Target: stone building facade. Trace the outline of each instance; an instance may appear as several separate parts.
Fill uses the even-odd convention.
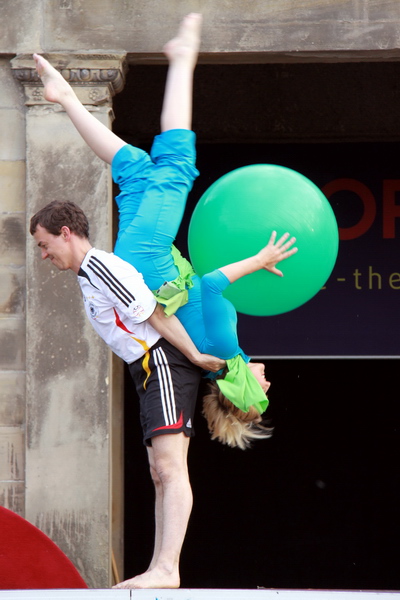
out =
[[[128,0],[32,0],[0,1],[2,19],[0,41],[0,266],[2,283],[0,293],[0,504],[22,515],[49,535],[74,562],[90,587],[108,587],[112,582],[113,558],[121,573],[123,552],[123,468],[121,439],[123,382],[122,367],[87,324],[74,274],[58,272],[40,261],[28,230],[29,217],[40,207],[57,196],[81,203],[92,225],[91,238],[95,246],[112,250],[112,189],[109,169],[86,148],[60,108],[46,103],[33,65],[32,52],[44,53],[74,87],[83,103],[107,126],[112,126],[114,96],[123,89],[128,65],[163,63],[160,41],[169,39],[175,32],[178,20],[189,11],[203,12],[205,24],[200,62],[207,64],[324,63],[397,62],[400,58],[400,9],[398,0],[262,0],[211,2],[207,0],[162,1]]]

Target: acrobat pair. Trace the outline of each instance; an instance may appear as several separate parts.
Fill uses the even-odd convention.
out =
[[[270,431],[260,425],[261,416],[268,404],[266,393],[271,385],[265,378],[263,363],[251,363],[239,345],[236,328],[237,318],[235,308],[221,295],[224,289],[239,278],[260,269],[266,269],[281,277],[276,264],[295,253],[294,240],[286,233],[277,239],[276,233],[272,232],[269,242],[257,255],[219,269],[201,278],[194,273],[190,265],[173,246],[184,212],[187,196],[198,173],[195,164],[195,134],[191,131],[193,74],[200,44],[201,15],[191,14],[184,19],[178,35],[163,48],[169,63],[161,120],[161,134],[156,137],[150,155],[127,144],[101,123],[82,105],[67,82],[43,57],[34,54],[37,70],[44,84],[46,100],[61,104],[84,140],[100,158],[112,166],[113,177],[120,187],[120,193],[116,200],[119,208],[119,230],[114,252],[142,273],[147,284],[158,296],[158,300],[175,313],[200,351],[226,359],[229,367],[216,381],[217,398],[207,418],[212,435],[223,442],[245,448],[253,438],[269,437]],[[158,486],[156,482],[156,536],[154,554],[147,572],[123,583],[118,587],[179,587],[179,578],[177,566],[170,578],[160,575],[160,557],[163,553],[166,523],[161,513],[162,499],[157,497]],[[148,446],[150,469],[154,471],[152,448]],[[179,534],[177,563],[184,534],[181,529]],[[188,519],[191,504],[188,500],[184,521]],[[168,290],[162,289],[164,282],[168,282]],[[230,431],[225,429],[230,422]],[[187,455],[187,443],[184,450]]]

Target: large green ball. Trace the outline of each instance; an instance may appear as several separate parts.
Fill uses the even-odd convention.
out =
[[[278,268],[285,274],[282,278],[263,270],[244,277],[228,287],[224,294],[234,305],[239,312],[251,315],[273,315],[288,312],[300,306],[312,298],[324,285],[332,272],[338,252],[338,229],[335,217],[330,205],[323,193],[307,178],[293,170],[275,165],[260,164],[239,168],[218,179],[201,197],[192,216],[189,229],[189,253],[194,268],[200,276],[217,268],[243,259],[255,254],[267,244],[273,230],[277,231],[278,238],[286,232],[296,237],[297,254],[279,263]]]

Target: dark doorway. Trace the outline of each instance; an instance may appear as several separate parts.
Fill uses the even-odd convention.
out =
[[[249,451],[232,450],[210,440],[198,401],[195,438],[191,445],[189,460],[195,503],[182,556],[182,587],[255,588],[399,589],[400,578],[396,557],[399,523],[400,482],[397,467],[400,407],[394,390],[399,361],[367,350],[368,358],[285,358],[264,360],[271,383],[269,414],[275,428],[273,439],[257,443]],[[271,162],[295,168],[320,184],[332,162],[326,163],[330,145],[341,144],[348,157],[368,170],[382,151],[394,168],[389,177],[394,178],[399,136],[395,107],[397,92],[396,64],[376,64],[200,66],[196,74],[194,127],[199,135],[199,164],[201,175],[192,193],[178,244],[184,250],[190,213],[201,193],[219,176],[232,169],[252,162],[259,149],[260,162]],[[125,399],[126,514],[125,519],[126,578],[146,569],[150,560],[153,540],[153,492],[141,438],[136,397],[127,375]],[[132,67],[126,89],[115,101],[115,131],[129,142],[148,148],[158,123],[165,73],[165,67]],[[392,355],[396,357],[397,321],[393,312],[391,327],[383,330],[379,320],[388,305],[379,298],[369,301],[369,318],[377,321],[378,341],[392,334]],[[274,341],[283,335],[290,339],[291,325],[279,324],[265,340],[265,350],[257,355],[274,356]],[[256,317],[240,317],[243,337],[252,344],[251,324]],[[338,336],[332,356],[347,356],[344,338]],[[345,298],[338,293],[335,319],[345,308]],[[319,321],[322,337],[327,316]],[[299,347],[304,348],[308,340],[300,338]],[[267,145],[270,158],[265,160]]]
[[[269,412],[275,427],[274,438],[256,444],[245,452],[228,448],[211,441],[198,403],[196,434],[190,449],[190,469],[195,502],[182,557],[182,586],[189,588],[254,588],[258,586],[280,588],[365,589],[398,589],[400,585],[397,556],[398,539],[400,532],[398,510],[400,495],[398,461],[400,408],[393,388],[399,361],[325,360],[273,360],[267,362],[267,372],[272,382]],[[126,575],[130,576],[147,568],[152,549],[152,489],[147,471],[145,451],[142,445],[135,398],[129,385],[126,396],[126,514]]]

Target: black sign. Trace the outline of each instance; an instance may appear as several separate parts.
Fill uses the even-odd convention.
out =
[[[400,229],[400,168],[397,143],[344,143],[340,144],[226,145],[206,145],[198,147],[198,166],[201,174],[190,197],[186,220],[178,239],[178,246],[185,247],[189,217],[195,204],[205,190],[217,179],[229,171],[250,164],[278,164],[298,171],[313,181],[328,197],[337,219],[340,233],[339,253],[335,267],[325,287],[312,299],[304,305],[288,313],[270,317],[254,317],[239,315],[238,331],[240,343],[245,352],[254,357],[379,357],[400,355],[399,324],[400,278],[400,261],[397,239]]]

